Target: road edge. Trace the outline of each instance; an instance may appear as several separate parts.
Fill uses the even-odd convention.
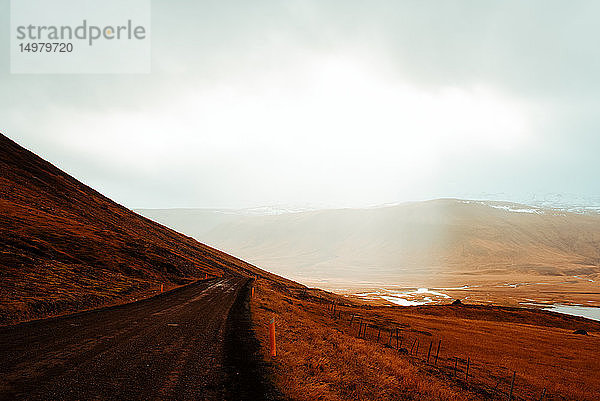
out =
[[[268,378],[268,363],[263,360],[260,351],[260,344],[255,335],[252,326],[250,307],[250,291],[253,280],[247,279],[240,290],[231,308],[226,324],[225,349],[227,378],[227,400],[254,400],[277,401],[286,399]]]

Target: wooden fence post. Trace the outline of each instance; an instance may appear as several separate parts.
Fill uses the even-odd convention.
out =
[[[465,381],[468,381],[469,371],[470,363],[470,359],[468,356],[466,370]]]
[[[353,313],[351,316],[350,325],[352,325],[354,317]]]
[[[441,340],[440,338],[438,345],[436,354],[435,359],[435,364],[437,367],[437,363],[440,349],[441,345]]]
[[[380,339],[381,331],[381,327],[378,327],[377,343],[379,343]]]
[[[514,371],[513,374],[511,382],[511,384],[509,396],[509,401],[511,401],[513,396],[514,383],[515,381],[516,371]]]
[[[416,338],[413,342],[413,343],[410,350],[409,354],[412,354],[417,340]]]
[[[543,401],[544,398],[546,393],[546,388],[544,388],[541,395],[540,400],[541,401]]]
[[[396,348],[399,349],[399,342],[398,344],[399,339],[398,336],[399,338],[398,333],[398,328],[395,329],[396,339]]]
[[[433,342],[431,341],[430,340],[430,344],[427,355],[427,364],[429,364],[431,351]]]

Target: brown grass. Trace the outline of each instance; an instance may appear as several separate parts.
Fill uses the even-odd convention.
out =
[[[252,304],[253,319],[258,337],[263,347],[264,357],[270,361],[267,351],[268,338],[267,323],[274,316],[277,323],[278,356],[272,360],[273,380],[286,397],[296,400],[384,400],[396,399],[417,400],[473,400],[482,398],[462,388],[459,384],[436,377],[422,374],[421,370],[395,351],[355,337],[336,325],[322,313],[322,305],[285,295],[266,282],[257,287]]]
[[[267,336],[266,323],[272,316],[277,319],[279,354],[271,363],[273,380],[287,397],[299,400],[379,400],[398,399],[431,400],[467,400],[490,399],[493,386],[502,378],[501,390],[506,391],[506,382],[513,371],[517,372],[516,391],[520,398],[537,399],[545,387],[548,391],[547,400],[596,400],[600,391],[600,323],[543,312],[491,307],[449,306],[411,308],[369,306],[317,290],[308,290],[297,284],[260,270],[251,265],[148,220],[115,203],[0,135],[0,324],[130,300],[155,294],[160,283],[166,283],[166,289],[209,275],[258,275],[260,279],[252,305],[253,317],[258,337],[266,351]],[[418,340],[421,347],[418,355],[410,357],[376,342],[374,327],[381,327],[384,331],[400,327],[403,344]],[[423,363],[424,348],[440,338],[443,345],[438,368]],[[455,357],[460,358],[459,375],[463,376],[465,357],[473,361],[469,383],[448,374]],[[349,325],[350,314],[359,315],[372,325],[366,339],[357,339],[357,324]],[[326,300],[340,302],[341,319],[335,319],[327,311]],[[572,330],[581,328],[588,330],[591,336],[573,335]]]
[[[4,324],[126,301],[155,294],[162,282],[169,288],[208,276],[261,274],[265,277],[273,276],[249,264],[151,221],[114,202],[30,152],[0,134],[0,324]]]
[[[253,317],[257,333],[267,359],[267,322],[273,316],[277,322],[278,355],[272,362],[272,372],[275,383],[290,399],[303,400],[325,399],[340,400],[434,399],[438,400],[497,399],[506,398],[512,373],[516,370],[515,391],[516,399],[539,399],[543,389],[547,391],[546,400],[596,400],[600,389],[600,364],[596,351],[600,345],[600,324],[582,319],[567,317],[546,312],[495,307],[443,306],[422,308],[384,307],[366,307],[348,303],[337,308],[342,314],[342,319],[334,319],[320,299],[297,291],[275,288],[264,280],[258,284],[252,304]],[[388,329],[401,328],[402,347],[409,349],[417,338],[420,346],[417,356],[409,356],[382,345],[390,339]],[[367,339],[357,339],[358,319],[350,326],[350,314],[359,315],[372,324],[367,333]],[[437,368],[424,363],[431,342],[433,351],[441,338],[442,346]],[[471,360],[469,382],[464,381],[466,358]],[[327,297],[343,302],[342,298],[309,290],[308,294]],[[572,334],[573,329],[582,327],[592,334],[588,336]],[[458,378],[453,378],[454,357],[458,357]],[[377,327],[384,328],[377,345]]]

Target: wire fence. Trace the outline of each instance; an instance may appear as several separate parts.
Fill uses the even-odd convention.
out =
[[[516,371],[501,366],[497,366],[487,362],[475,360],[468,355],[452,355],[445,351],[443,338],[434,336],[430,332],[416,330],[408,325],[399,322],[381,321],[355,313],[339,310],[339,303],[322,300],[326,305],[326,314],[339,323],[348,325],[347,333],[362,339],[380,344],[384,347],[393,349],[424,369],[430,374],[441,376],[447,379],[453,380],[466,389],[480,394],[490,399],[494,399],[514,401],[528,400],[550,401],[564,398],[550,393],[547,388],[534,388]]]

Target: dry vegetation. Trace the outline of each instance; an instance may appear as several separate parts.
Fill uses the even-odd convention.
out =
[[[597,350],[600,345],[600,323],[541,311],[482,306],[394,307],[370,307],[353,304],[330,294],[286,288],[260,279],[251,305],[256,331],[269,361],[267,324],[272,316],[277,320],[278,355],[271,364],[274,381],[287,397],[297,400],[329,399],[340,400],[434,399],[439,400],[484,399],[506,399],[513,370],[516,374],[514,399],[539,399],[545,387],[547,400],[596,400],[600,389],[600,362],[597,358]],[[335,309],[342,317],[334,319],[324,298],[347,303]],[[391,349],[383,344],[389,341],[389,328],[394,335],[398,327],[402,351],[397,351],[394,336]],[[357,339],[359,318],[370,323],[365,339]],[[439,339],[442,345],[437,366],[433,366],[433,358]],[[591,334],[587,336],[571,334],[575,328],[585,328]],[[468,357],[471,361],[468,381],[465,381],[465,365]],[[429,365],[425,362],[430,342],[433,350]],[[457,378],[453,377],[454,357],[458,357]],[[414,356],[417,339],[420,346],[418,353]],[[351,314],[357,316],[350,325]],[[378,345],[378,328],[382,328]]]
[[[516,372],[515,399],[538,399],[545,388],[547,400],[596,400],[600,391],[600,362],[597,351],[600,347],[600,323],[541,311],[485,306],[428,306],[407,308],[374,306],[318,290],[311,290],[262,270],[144,218],[115,203],[0,135],[0,324],[126,301],[155,294],[163,282],[167,289],[210,275],[255,275],[259,277],[252,303],[253,322],[274,382],[287,397],[297,400],[387,400],[391,399],[436,400],[472,400],[505,398],[512,372]],[[278,356],[271,360],[267,352],[267,323],[273,316],[277,322]],[[428,348],[441,340],[442,346],[437,366],[425,362]],[[398,327],[398,348],[384,346]],[[358,338],[358,320],[370,324],[363,338]],[[338,302],[336,318],[327,308],[332,301]],[[471,360],[470,377],[466,381],[465,362]],[[587,329],[588,336],[572,334],[575,329]],[[592,295],[583,286],[575,291]],[[591,263],[585,267],[595,274]],[[454,378],[454,362],[458,369]]]
[[[0,324],[46,316],[145,297],[157,292],[161,283],[169,288],[208,276],[261,273],[264,277],[269,275],[244,262],[140,216],[112,201],[0,134],[0,281]]]
[[[335,324],[324,312],[324,305],[289,295],[275,289],[271,283],[263,282],[257,288],[252,303],[252,311],[258,337],[262,344],[265,358],[271,359],[268,355],[267,322],[274,316],[277,323],[277,342],[278,356],[272,360],[273,376],[276,384],[286,397],[297,400],[369,400],[373,399],[456,400],[479,399],[453,382],[421,374],[420,369],[401,356],[395,351],[370,342],[355,338],[353,334]]]

